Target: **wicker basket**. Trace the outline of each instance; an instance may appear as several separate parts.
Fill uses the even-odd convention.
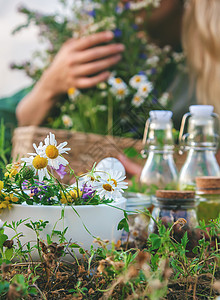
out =
[[[27,153],[34,152],[33,143],[39,144],[39,142],[44,140],[47,135],[51,132],[55,134],[58,144],[67,140],[68,145],[71,149],[67,158],[72,168],[77,172],[84,172],[87,170],[92,168],[94,162],[99,162],[102,158],[109,157],[117,157],[119,153],[123,153],[125,149],[133,147],[139,152],[142,150],[142,141],[129,138],[124,138],[83,133],[79,132],[73,132],[66,130],[57,130],[33,126],[26,127],[19,127],[15,129],[12,141],[13,146],[12,151],[12,155],[13,161],[18,160],[22,157],[27,156]]]
[[[66,130],[56,130],[47,128],[33,126],[19,127],[15,129],[12,141],[13,146],[12,151],[12,155],[13,161],[17,161],[22,157],[27,156],[27,153],[33,152],[33,143],[39,144],[39,142],[43,141],[50,131],[55,134],[58,144],[67,140],[68,146],[72,149],[66,157],[70,163],[70,166],[78,173],[84,172],[91,169],[94,163],[97,162],[106,157],[117,157],[119,153],[126,153],[126,149],[133,147],[139,152],[142,150],[142,141],[129,138],[124,138],[83,133],[79,132],[73,132]],[[180,168],[185,158],[175,153],[175,159],[178,169]],[[139,163],[144,164],[145,160],[140,160]]]

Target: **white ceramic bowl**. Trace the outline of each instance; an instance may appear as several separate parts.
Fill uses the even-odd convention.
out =
[[[51,235],[52,231],[57,221],[57,224],[55,230],[63,231],[67,226],[68,229],[65,235],[67,241],[71,241],[72,243],[76,243],[88,251],[95,238],[93,237],[98,237],[104,240],[114,241],[117,242],[121,237],[122,231],[118,231],[117,228],[119,222],[124,217],[122,209],[125,209],[126,205],[126,198],[120,198],[120,199],[111,204],[115,208],[104,204],[93,206],[94,205],[74,206],[66,206],[64,210],[64,219],[60,220],[61,216],[62,207],[58,206],[23,205],[14,204],[11,210],[6,209],[1,213],[0,217],[3,221],[7,221],[9,224],[13,221],[18,221],[22,219],[30,218],[31,221],[39,221],[39,219],[50,222],[40,234],[41,238],[46,241],[47,234]],[[29,219],[18,227],[18,232],[22,232],[23,236],[20,238],[22,245],[30,241],[31,245],[36,244],[36,235],[33,230],[25,226],[24,224],[29,222]],[[6,227],[5,232],[11,239],[15,235],[14,231]],[[58,241],[58,237],[54,237],[52,241]],[[78,212],[78,216],[74,210],[74,209]]]

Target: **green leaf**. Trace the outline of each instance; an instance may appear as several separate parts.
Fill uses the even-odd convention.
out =
[[[118,230],[122,230],[123,229],[127,232],[129,232],[129,226],[127,221],[126,218],[123,218],[119,223],[117,229]]]
[[[8,238],[8,236],[4,234],[1,234],[0,237],[0,248],[4,247],[3,246],[3,244]]]
[[[181,243],[185,250],[187,244],[189,240],[188,238],[187,231],[186,231],[182,239],[181,238]]]
[[[48,245],[52,243],[51,238],[49,234],[47,234],[47,241]]]
[[[14,249],[12,248],[9,249],[8,247],[5,251],[5,255],[6,259],[11,260],[12,257],[14,253]]]
[[[9,284],[10,286],[9,282],[5,281],[1,281],[0,284],[0,295],[4,296],[3,295],[3,294],[8,292],[9,288]]]
[[[78,244],[74,243],[73,243],[68,246],[71,248],[80,248],[80,246]]]
[[[161,239],[157,234],[151,233],[153,234],[150,234],[149,238],[151,241],[152,245],[151,250],[153,250],[158,249],[161,245]]]

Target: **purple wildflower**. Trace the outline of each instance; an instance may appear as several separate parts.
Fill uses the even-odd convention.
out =
[[[157,104],[158,102],[157,98],[155,97],[153,97],[152,102],[153,104]]]
[[[145,75],[147,74],[143,71],[139,71],[138,74],[139,75]]]
[[[147,57],[148,56],[144,53],[140,53],[139,56],[140,59],[146,59]]]
[[[115,38],[118,38],[122,36],[122,31],[118,28],[114,29],[113,31]]]
[[[130,9],[130,2],[127,2],[124,7],[127,11],[128,10]]]
[[[87,14],[92,17],[95,18],[96,14],[95,10],[90,10],[92,11],[87,11]]]
[[[157,71],[156,68],[152,68],[151,71],[152,76],[153,75],[156,74]]]
[[[119,5],[117,5],[115,9],[115,11],[117,14],[121,14],[123,11],[123,6]]]
[[[61,163],[59,166],[59,169],[54,169],[58,175],[59,175],[62,180],[67,173],[66,171],[65,173],[65,165],[64,167]]]
[[[95,192],[95,190],[93,190],[91,186],[87,187],[86,184],[85,184],[83,188],[83,193],[82,197],[83,199],[87,199],[93,197],[93,196]]]
[[[134,30],[138,30],[138,25],[137,24],[133,24],[132,27]]]

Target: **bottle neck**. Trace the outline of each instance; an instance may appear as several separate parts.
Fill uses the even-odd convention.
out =
[[[174,145],[165,145],[162,147],[163,146],[158,146],[154,145],[156,146],[151,145],[151,147],[150,145],[147,151],[149,154],[152,153],[161,155],[166,154],[173,154],[174,150]]]
[[[215,151],[212,149],[207,148],[195,147],[196,148],[192,147],[194,148],[189,148],[188,151],[188,156],[202,155],[203,156],[215,156]]]

